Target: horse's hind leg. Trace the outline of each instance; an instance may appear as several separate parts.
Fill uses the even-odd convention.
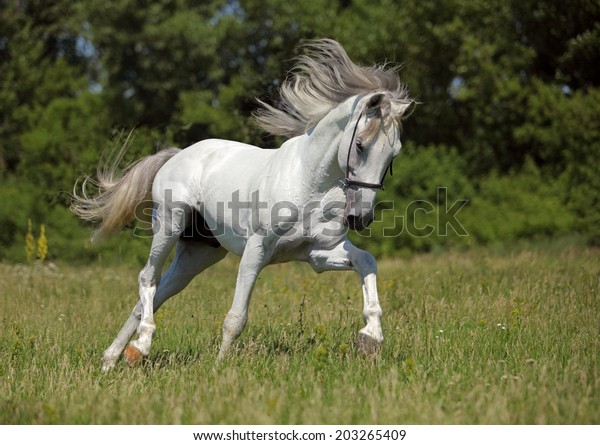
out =
[[[177,244],[176,254],[169,268],[162,277],[154,301],[154,313],[158,310],[166,300],[182,291],[190,282],[193,278],[209,267],[215,264],[224,258],[228,251],[222,247],[212,247],[205,244],[194,241],[190,241],[180,240]]]
[[[155,313],[164,302],[184,289],[194,277],[207,268],[224,258],[227,252],[223,247],[216,248],[197,242],[180,240],[177,245],[176,255],[168,270],[162,277],[154,298],[153,307]],[[141,302],[138,302],[128,319],[111,345],[104,353],[102,361],[102,370],[106,371],[114,367],[122,352],[140,324],[141,314]]]
[[[153,304],[156,291],[160,281],[163,266],[170,252],[182,233],[190,213],[189,207],[173,200],[172,203],[158,202],[153,225],[154,234],[149,256],[146,264],[138,276],[139,298],[141,313],[140,323],[137,328],[138,338],[129,344],[126,351],[130,361],[136,361],[149,355],[152,341],[152,336],[156,328],[153,317]]]
[[[127,343],[130,339],[139,325],[141,316],[141,303],[139,300],[127,320],[110,346],[104,351],[102,361],[102,371],[107,371],[113,368],[124,349]]]
[[[138,278],[138,282],[141,310],[141,317],[140,322],[137,328],[138,338],[130,343],[126,350],[127,359],[131,363],[135,362],[143,357],[147,357],[150,352],[153,334],[156,328],[153,317],[154,312],[153,307],[154,298],[156,293],[157,287],[160,281],[161,271],[169,253],[176,241],[173,237],[166,237],[161,234],[160,236],[155,235],[152,246],[149,258],[145,266],[140,273]]]

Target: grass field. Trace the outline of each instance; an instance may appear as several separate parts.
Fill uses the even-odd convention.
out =
[[[217,370],[213,368],[220,340],[221,323],[231,301],[237,261],[229,258],[195,280],[182,294],[169,301],[156,316],[158,328],[149,361],[134,369],[121,362],[110,374],[100,373],[100,358],[136,302],[136,269],[130,268],[0,265],[0,424],[174,424],[308,424],[449,424],[596,424],[600,422],[600,251],[576,246],[500,252],[475,250],[464,253],[431,254],[379,262],[380,297],[384,313],[384,345],[377,358],[367,358],[354,349],[354,341],[361,326],[362,300],[358,278],[351,273],[333,272],[317,275],[301,264],[273,265],[263,272],[254,293],[249,322],[231,358]]]

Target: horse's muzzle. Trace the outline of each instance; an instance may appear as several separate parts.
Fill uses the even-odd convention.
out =
[[[373,207],[376,196],[376,191],[371,189],[365,189],[354,186],[351,186],[346,189],[346,206],[344,214],[344,223],[349,229],[359,231],[364,229],[370,225],[373,221],[374,217]]]

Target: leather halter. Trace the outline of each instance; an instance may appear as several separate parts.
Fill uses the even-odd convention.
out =
[[[361,112],[354,127],[350,143],[347,154],[346,173],[344,179],[340,181],[343,189],[347,188],[354,185],[360,187],[377,189],[384,190],[384,181],[388,170],[390,171],[390,175],[393,175],[393,158],[392,160],[386,169],[380,182],[381,183],[372,183],[360,181],[358,180],[350,179],[350,166],[349,164],[351,152],[353,147],[358,125],[364,113],[365,112]]]

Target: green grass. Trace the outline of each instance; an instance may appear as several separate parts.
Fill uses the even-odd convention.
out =
[[[237,262],[229,258],[196,279],[184,292],[167,303],[156,317],[158,327],[150,359],[138,368],[129,368],[121,361],[110,374],[100,373],[100,358],[136,302],[136,270],[128,267],[49,267],[0,265],[0,424],[139,424],[152,423],[239,424],[371,423],[388,424],[455,423],[466,424],[594,424],[600,422],[600,305],[599,294],[600,251],[581,247],[564,247],[498,252],[481,250],[420,256],[380,262],[379,279],[380,297],[384,313],[384,346],[376,358],[363,357],[353,346],[362,323],[359,279],[351,273],[329,272],[318,276],[302,264],[273,265],[262,273],[254,294],[248,325],[230,359],[218,369],[213,368],[220,341],[221,323],[231,301]]]

